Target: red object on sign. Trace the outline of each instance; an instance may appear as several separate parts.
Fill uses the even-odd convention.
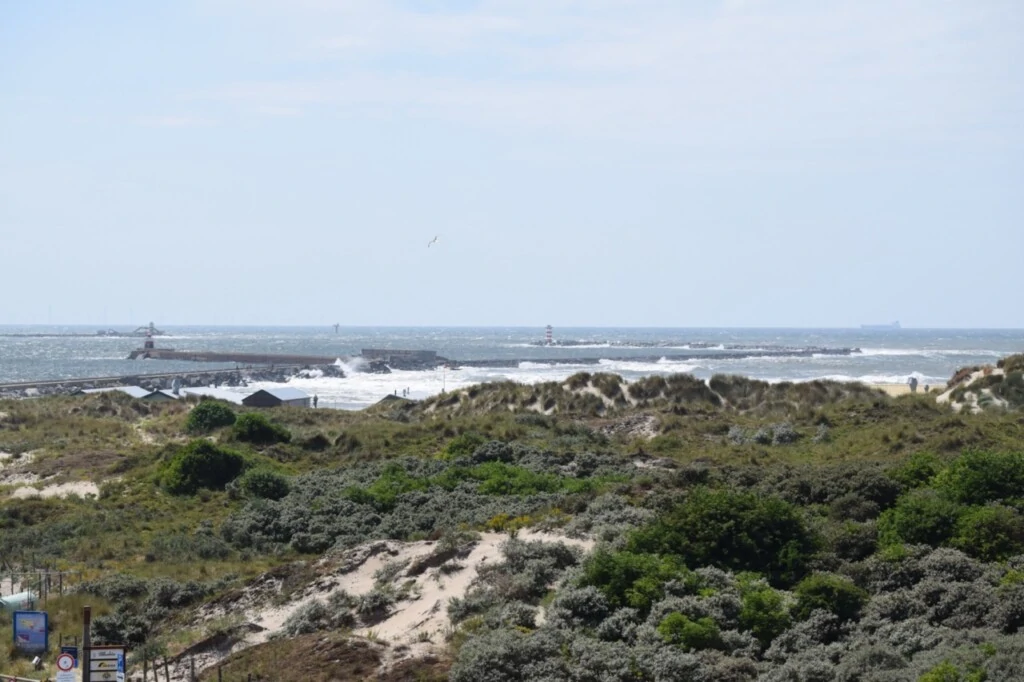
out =
[[[74,657],[67,653],[63,653],[56,658],[56,665],[59,670],[65,672],[73,670],[74,666]]]

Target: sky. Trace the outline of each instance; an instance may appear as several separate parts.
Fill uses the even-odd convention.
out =
[[[914,327],[1024,327],[1024,1],[1008,0],[188,0],[169,3],[0,0],[0,324],[317,325],[504,325],[710,327],[843,327],[895,321]]]

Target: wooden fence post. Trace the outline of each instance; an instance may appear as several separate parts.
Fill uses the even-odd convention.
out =
[[[163,661],[165,673],[165,678],[166,682],[171,682],[171,679],[169,671],[169,667],[168,660],[165,654]]]

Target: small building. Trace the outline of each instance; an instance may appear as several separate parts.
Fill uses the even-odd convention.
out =
[[[291,387],[280,387],[260,390],[244,398],[241,404],[251,407],[270,407],[285,406],[310,407],[310,397],[302,391]]]
[[[76,392],[82,394],[89,394],[102,393],[114,391],[124,393],[136,399],[155,401],[165,401],[176,400],[177,396],[170,392],[161,390],[151,391],[138,386],[119,386],[117,387],[111,387],[91,389],[86,389]]]

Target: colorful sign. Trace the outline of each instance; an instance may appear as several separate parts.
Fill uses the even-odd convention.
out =
[[[48,616],[47,612],[27,611],[14,611],[13,616],[13,636],[15,649],[29,653],[41,653],[46,651],[48,647]]]

